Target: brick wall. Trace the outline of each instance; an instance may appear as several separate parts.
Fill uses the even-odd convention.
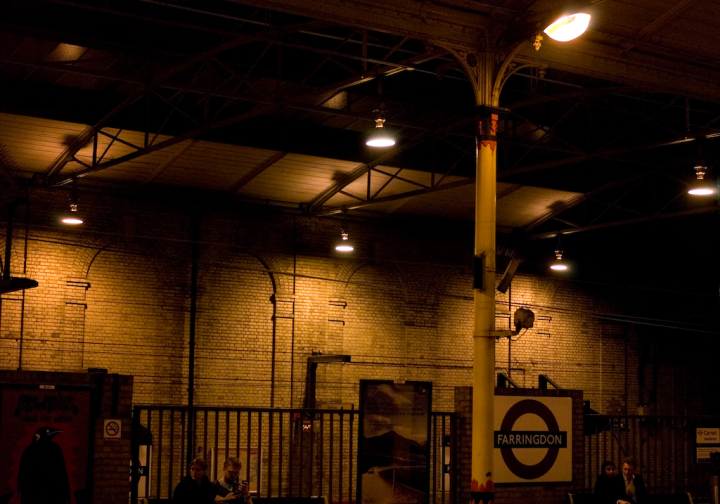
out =
[[[88,374],[30,371],[0,371],[0,387],[23,385],[27,386],[50,385],[57,387],[86,387],[91,390],[90,432],[88,432],[90,452],[88,463],[88,487],[91,491],[92,502],[106,504],[126,504],[129,497],[129,466],[131,458],[131,420],[133,389],[133,377],[98,373]],[[118,419],[122,421],[121,439],[116,441],[106,441],[103,436],[105,419]]]
[[[573,430],[572,435],[572,483],[550,483],[496,484],[495,493],[496,502],[507,503],[532,502],[536,504],[555,504],[565,501],[566,494],[582,491],[583,485],[584,457],[585,459],[583,428],[583,396],[581,391],[497,388],[495,395],[543,397],[572,397]],[[470,502],[472,427],[472,387],[457,387],[455,397],[455,407],[458,424],[457,434],[458,452],[457,459],[459,494],[459,502]]]
[[[471,384],[472,354],[472,276],[467,258],[471,256],[472,226],[429,223],[421,228],[407,223],[350,221],[349,230],[358,247],[350,258],[328,252],[339,234],[340,220],[221,206],[202,207],[197,298],[195,404],[204,405],[269,406],[302,406],[307,358],[314,352],[352,355],[351,364],[320,364],[317,376],[317,401],[358,405],[358,381],[363,378],[433,381],[435,411],[454,409],[456,387]],[[37,279],[39,288],[3,295],[0,324],[0,368],[84,373],[91,366],[134,377],[133,403],[182,404],[187,402],[190,306],[191,220],[186,205],[89,193],[80,197],[87,224],[80,229],[62,228],[53,217],[68,204],[66,192],[32,189],[29,208],[21,207],[15,222],[29,223],[14,230],[12,274]],[[522,275],[522,267],[507,295],[498,293],[497,326],[504,329],[516,308],[529,307],[536,313],[536,326],[511,342],[504,338],[496,343],[496,371],[509,371],[521,387],[537,387],[538,374],[547,374],[564,388],[581,390],[594,409],[609,413],[634,413],[639,403],[647,403],[658,413],[716,413],[718,406],[707,399],[717,379],[702,358],[659,343],[670,330],[659,327],[671,312],[702,311],[699,301],[682,294],[632,290]],[[626,322],[636,314],[653,323]]]

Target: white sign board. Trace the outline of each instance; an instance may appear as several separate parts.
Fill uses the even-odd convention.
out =
[[[702,427],[696,429],[696,440],[697,444],[720,444],[720,427],[716,427],[710,428],[706,427]]]
[[[121,438],[122,424],[122,420],[118,419],[104,419],[104,430],[103,437],[105,441],[119,441]]]
[[[710,463],[711,454],[715,452],[720,452],[720,447],[697,447],[697,463]]]
[[[495,396],[494,431],[493,441],[494,448],[495,483],[572,482],[572,398],[556,398],[517,396]]]

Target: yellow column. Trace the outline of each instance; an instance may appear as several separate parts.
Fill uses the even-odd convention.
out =
[[[494,501],[493,469],[494,395],[495,339],[489,336],[495,328],[495,261],[496,203],[496,161],[497,145],[496,138],[497,114],[487,114],[480,122],[476,146],[476,201],[475,224],[475,255],[483,261],[476,260],[476,267],[482,263],[484,267],[482,288],[474,289],[474,335],[472,454],[472,500],[477,504],[481,501],[485,504]]]

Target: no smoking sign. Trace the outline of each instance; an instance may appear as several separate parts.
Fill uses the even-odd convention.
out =
[[[105,419],[104,422],[104,429],[103,436],[105,441],[118,441],[121,439],[122,425],[122,420],[116,419]]]

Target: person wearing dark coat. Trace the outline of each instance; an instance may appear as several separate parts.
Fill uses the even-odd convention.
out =
[[[27,448],[22,453],[18,475],[18,489],[21,504],[69,504],[71,497],[71,491],[63,453],[61,447],[53,441],[54,437],[62,431],[49,426],[38,428]]]
[[[637,464],[634,459],[629,458],[624,460],[622,468],[623,478],[620,480],[624,483],[618,488],[622,492],[617,502],[619,504],[645,504],[646,500],[646,491],[642,475],[636,474]]]
[[[173,503],[184,504],[212,504],[216,499],[217,494],[214,488],[205,474],[207,469],[207,464],[202,458],[196,458],[191,463],[189,467],[189,474],[184,477],[178,484],[173,493]]]
[[[600,473],[597,478],[595,486],[595,502],[598,504],[615,504],[624,494],[624,492],[621,493],[622,477],[615,473],[615,464],[611,461],[607,461],[602,464]]]
[[[189,475],[185,476],[175,488],[172,499],[173,503],[184,504],[211,504],[215,501],[237,499],[236,495],[232,493],[224,497],[219,496],[215,488],[206,475],[207,468],[207,464],[204,459],[196,458],[191,463],[189,467]]]

